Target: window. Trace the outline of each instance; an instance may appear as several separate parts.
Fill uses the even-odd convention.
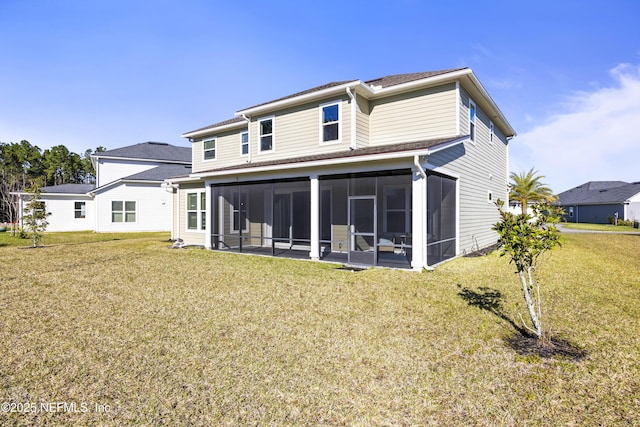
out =
[[[476,116],[476,106],[474,102],[470,99],[469,100],[469,128],[470,140],[475,143],[475,136]]]
[[[571,219],[573,217],[574,213],[574,209],[573,207],[569,207],[569,210],[568,215]]]
[[[260,150],[261,152],[273,150],[273,117],[268,119],[263,119],[258,122],[259,127],[260,141]]]
[[[248,132],[244,132],[242,133],[241,134],[241,155],[248,155],[249,151],[249,137]]]
[[[82,219],[86,218],[86,202],[75,202],[74,207],[74,217],[77,219]]]
[[[384,218],[383,231],[390,233],[409,233],[411,222],[411,202],[409,189],[405,186],[386,186],[384,198]]]
[[[112,222],[122,222],[131,223],[136,222],[136,201],[112,201]]]
[[[321,111],[321,142],[340,142],[340,123],[339,118],[340,114],[339,111],[340,103],[333,103],[321,106],[320,113]]]
[[[247,196],[247,192],[237,191],[232,194],[230,207],[231,227],[232,232],[237,233],[241,231],[244,232],[248,231],[248,220],[247,213],[248,209]]]
[[[203,150],[204,160],[215,160],[216,158],[216,139],[214,138],[215,139],[205,140],[203,143]]]
[[[187,211],[187,229],[192,230],[206,230],[206,193],[202,191],[200,192],[187,193],[186,197]]]
[[[489,141],[492,145],[494,141],[494,130],[495,132],[494,125],[494,124],[491,120],[490,125],[490,139]]]

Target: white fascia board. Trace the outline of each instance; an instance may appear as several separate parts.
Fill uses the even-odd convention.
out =
[[[119,179],[108,183],[100,187],[96,188],[88,193],[86,194],[94,195],[97,193],[107,189],[114,186],[122,184],[158,184],[159,187],[163,181],[161,180],[135,180]]]
[[[418,155],[422,156],[431,154],[465,142],[469,138],[461,138],[435,147],[418,149],[401,151],[390,153],[382,153],[358,156],[339,158],[327,159],[297,163],[292,163],[227,170],[190,174],[191,178],[205,179],[211,177],[216,177],[228,175],[269,172],[294,169],[302,169],[341,165],[357,163],[363,163],[390,159],[409,158]]]
[[[425,78],[383,88],[377,90],[373,90],[374,94],[374,98],[385,96],[389,96],[398,93],[410,91],[420,87],[427,87],[449,81],[453,82],[466,75],[473,75],[472,69],[464,69],[448,73]]]
[[[514,138],[517,134],[497,105],[483,86],[475,75],[469,69],[469,73],[466,77],[475,87],[480,93],[484,100],[488,103],[490,107],[496,114],[488,117],[495,123],[502,123],[505,130],[506,130],[505,135],[508,138]]]
[[[195,131],[188,132],[181,135],[181,137],[190,139],[212,134],[237,128],[247,128],[249,123],[245,122],[239,122],[215,127],[207,128]]]
[[[308,93],[296,97],[288,98],[278,101],[272,102],[243,110],[240,110],[235,113],[236,116],[243,116],[241,115],[251,116],[257,114],[262,114],[276,110],[288,106],[312,101],[316,99],[324,98],[339,93],[346,92],[346,88],[353,88],[359,86],[367,87],[359,80],[355,80],[353,81],[321,90]]]

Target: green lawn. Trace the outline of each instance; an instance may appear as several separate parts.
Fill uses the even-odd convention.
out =
[[[609,224],[599,224],[577,223],[561,223],[562,227],[569,229],[595,231],[620,232],[640,232],[640,229],[634,228],[631,226],[616,226]]]
[[[565,234],[563,247],[553,252],[541,269],[546,324],[554,336],[570,342],[583,357],[543,357],[512,348],[511,341],[525,314],[518,282],[507,259],[496,255],[456,259],[429,273],[376,269],[359,272],[339,270],[331,264],[247,256],[194,249],[170,250],[166,234],[124,235],[84,244],[72,234],[45,237],[45,248],[29,249],[10,244],[0,247],[0,361],[0,398],[16,410],[34,404],[38,413],[0,413],[0,425],[556,425],[638,425],[640,411],[640,235]]]

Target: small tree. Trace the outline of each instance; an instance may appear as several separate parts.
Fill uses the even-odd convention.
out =
[[[22,217],[23,225],[27,232],[31,233],[32,242],[34,248],[37,247],[42,238],[44,232],[49,224],[47,219],[50,214],[46,210],[45,204],[41,199],[41,195],[40,188],[37,181],[34,181],[27,191],[29,195],[29,201],[26,203]]]
[[[521,283],[524,297],[531,321],[532,327],[525,324],[526,328],[534,333],[538,339],[542,339],[544,335],[541,317],[542,317],[540,286],[537,276],[537,269],[542,255],[559,245],[560,232],[555,225],[559,222],[562,212],[561,208],[552,205],[547,202],[536,203],[533,207],[533,216],[523,213],[518,215],[503,210],[504,202],[498,200],[498,208],[500,212],[500,220],[493,228],[498,234],[501,247],[501,256],[509,255],[517,270]]]

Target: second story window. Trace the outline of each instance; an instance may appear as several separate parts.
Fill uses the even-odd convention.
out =
[[[215,160],[216,158],[216,139],[214,138],[215,139],[205,140],[203,143],[203,156],[204,160]]]
[[[269,151],[273,150],[273,118],[266,119],[260,120],[258,124],[259,128],[260,142],[260,151],[262,152]]]
[[[494,137],[495,131],[494,124],[491,120],[490,125],[490,137],[489,141],[492,145],[494,141]]]
[[[476,115],[476,106],[474,102],[470,99],[469,100],[469,129],[470,141],[475,142],[475,135]]]
[[[244,132],[242,133],[241,134],[241,155],[248,155],[249,151],[249,137],[248,132]]]
[[[340,104],[338,102],[321,106],[321,142],[338,142],[340,138],[340,134],[339,130],[340,126],[339,108]]]

